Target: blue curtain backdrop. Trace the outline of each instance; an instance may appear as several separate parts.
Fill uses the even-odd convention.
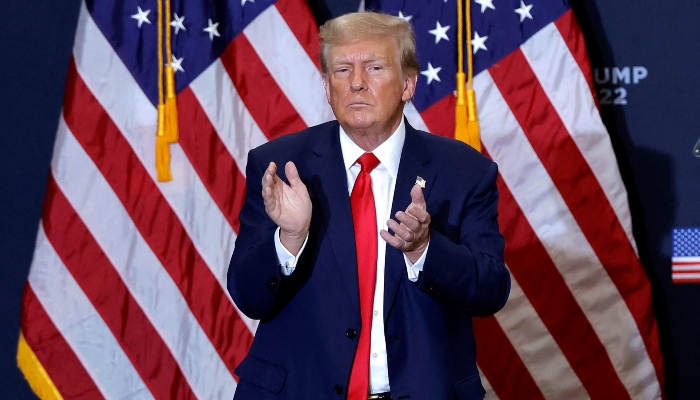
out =
[[[692,149],[700,137],[700,116],[698,101],[700,90],[697,68],[700,63],[700,26],[697,22],[700,3],[688,0],[660,3],[649,0],[591,1],[575,0],[572,6],[584,31],[594,70],[603,119],[610,131],[630,199],[635,235],[641,257],[653,284],[655,306],[666,363],[668,399],[695,399],[700,391],[700,365],[696,362],[700,357],[700,284],[671,284],[671,235],[673,228],[700,226],[700,159],[693,156]],[[63,89],[73,41],[80,1],[49,2],[0,0],[0,75],[3,86],[0,101],[0,249],[2,314],[0,328],[0,386],[3,398],[30,399],[34,397],[16,365],[15,356],[18,337],[21,293],[28,273],[44,194],[56,127],[62,103]],[[309,0],[319,21],[357,8],[357,0]]]

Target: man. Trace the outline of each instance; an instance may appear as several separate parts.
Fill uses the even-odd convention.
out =
[[[247,167],[247,192],[240,216],[241,226],[229,270],[228,289],[242,312],[261,321],[248,355],[235,371],[240,378],[235,399],[476,399],[484,396],[476,365],[471,317],[495,314],[505,303],[511,286],[503,260],[504,241],[497,228],[497,165],[463,143],[414,130],[403,118],[403,106],[414,94],[418,71],[414,36],[409,23],[397,17],[372,13],[355,13],[332,20],[321,27],[321,62],[326,94],[337,120],[276,139],[250,152]]]

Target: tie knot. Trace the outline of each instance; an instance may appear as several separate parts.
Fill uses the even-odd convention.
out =
[[[373,153],[369,152],[365,153],[357,159],[357,163],[361,166],[361,171],[365,171],[365,172],[369,173],[378,166],[380,162],[376,156]]]

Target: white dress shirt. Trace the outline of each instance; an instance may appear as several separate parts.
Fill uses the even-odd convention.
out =
[[[391,216],[392,203],[401,154],[405,138],[405,126],[403,118],[398,128],[390,137],[372,152],[379,159],[380,163],[370,174],[376,210],[378,247],[377,256],[377,276],[376,280],[370,350],[370,393],[380,393],[390,391],[387,362],[386,344],[384,334],[383,303],[386,243],[379,235],[379,231],[387,228],[387,222]],[[340,131],[340,142],[347,178],[348,193],[351,194],[353,186],[361,168],[356,161],[365,151],[352,141],[341,126]],[[275,244],[282,271],[285,275],[291,274],[296,266],[297,260],[305,248],[306,240],[296,257],[287,251],[279,240],[279,227],[275,235]],[[423,266],[428,248],[414,265],[404,254],[408,277],[412,281],[416,281]]]

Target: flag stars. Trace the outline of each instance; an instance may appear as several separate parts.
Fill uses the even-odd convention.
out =
[[[151,23],[148,18],[149,12],[150,14],[150,9],[145,11],[143,11],[139,6],[137,7],[138,11],[137,14],[131,15],[131,19],[132,18],[138,21],[138,27],[141,28],[141,27],[144,22],[148,24],[152,24]]]
[[[409,21],[414,17],[410,15],[405,15],[401,12],[403,11],[399,11],[398,17],[404,19],[405,21]]]
[[[436,28],[428,32],[435,36],[435,44],[440,43],[438,42],[442,39],[449,41],[449,39],[446,33],[447,31],[450,27],[449,25],[444,27],[438,22],[440,21],[436,22]]]
[[[430,85],[434,79],[435,80],[441,83],[441,81],[438,75],[442,68],[440,67],[434,68],[429,61],[428,65],[428,69],[420,72],[423,75],[427,77],[427,84]]]
[[[172,55],[172,61],[170,65],[173,69],[174,72],[185,72],[184,68],[182,67],[182,63],[184,59],[184,57],[178,58],[174,55]]]
[[[530,19],[534,19],[533,18],[530,13],[530,11],[533,6],[532,4],[530,5],[525,5],[524,1],[520,0],[520,6],[519,8],[514,10],[517,14],[519,14],[521,24],[526,18]]]
[[[478,32],[474,31],[474,37],[471,41],[473,53],[474,55],[478,50],[482,49],[486,52],[488,50],[486,46],[485,47],[485,42],[488,37],[489,36],[482,36],[484,37],[479,36]]]
[[[211,19],[208,19],[208,27],[203,29],[203,31],[208,33],[211,41],[213,41],[214,36],[219,37],[220,37],[220,35],[218,31],[218,27],[219,23],[213,23]]]
[[[183,23],[185,18],[185,16],[180,17],[175,13],[173,13],[174,19],[174,20],[170,22],[170,25],[175,28],[175,34],[177,35],[179,32],[179,30],[183,30],[187,31]]]
[[[493,0],[474,0],[477,4],[481,5],[481,13],[484,13],[487,8],[489,8],[495,10],[495,8],[493,4]]]

